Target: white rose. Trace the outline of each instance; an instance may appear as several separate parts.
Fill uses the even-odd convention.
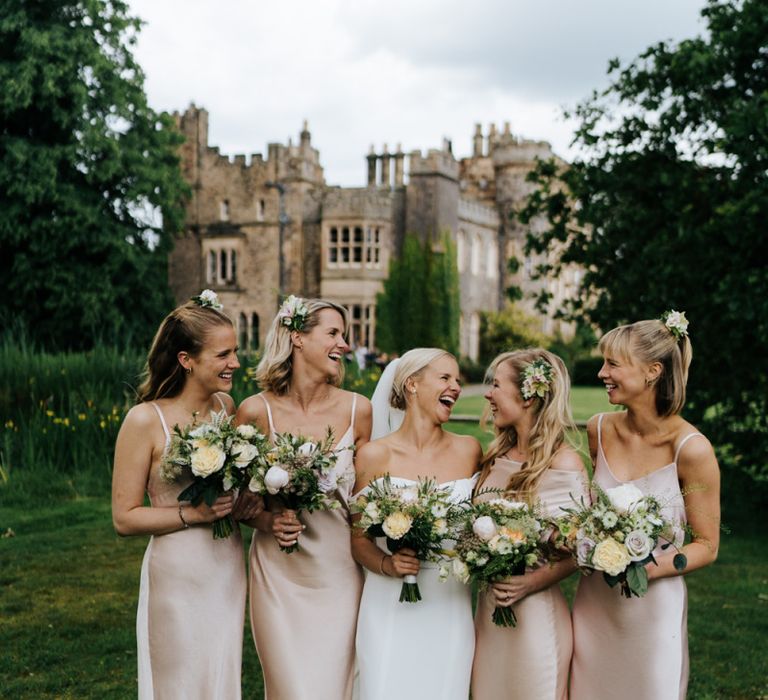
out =
[[[612,538],[607,538],[596,545],[592,557],[592,565],[595,569],[603,571],[612,576],[617,576],[624,571],[631,561],[630,556],[625,546]]]
[[[472,526],[473,531],[476,536],[482,540],[488,542],[496,535],[497,531],[496,526],[493,520],[490,516],[480,516],[475,521]]]
[[[611,489],[606,489],[605,493],[613,506],[619,513],[624,514],[628,513],[632,506],[644,498],[643,492],[632,484],[625,484]]]
[[[323,493],[329,493],[335,490],[338,484],[338,474],[332,470],[325,474],[320,474],[318,477],[318,488]]]
[[[220,470],[224,465],[226,458],[224,451],[213,445],[205,445],[194,451],[191,457],[191,467],[192,473],[196,476],[206,477]]]
[[[379,511],[378,506],[375,502],[369,502],[365,508],[365,513],[372,523],[376,524],[381,521],[381,516]]]
[[[298,454],[306,457],[311,456],[313,452],[317,449],[317,445],[312,442],[304,442],[298,449]]]
[[[268,493],[273,495],[277,494],[280,489],[288,484],[289,480],[289,475],[287,471],[281,467],[277,466],[271,466],[264,476],[264,483]]]
[[[247,467],[253,460],[258,455],[258,451],[257,447],[247,442],[238,441],[233,444],[231,451],[232,457],[234,458],[235,464],[238,468],[243,469]]]
[[[415,503],[418,498],[418,492],[417,488],[413,487],[409,487],[402,490],[399,495],[401,502],[406,505]]]
[[[627,535],[624,544],[633,562],[641,561],[647,558],[651,551],[653,544],[652,540],[646,533],[641,530],[634,530]]]
[[[469,569],[465,563],[459,559],[454,559],[452,563],[452,573],[455,578],[462,583],[468,583],[470,578],[470,573]]]
[[[255,427],[249,424],[242,424],[237,427],[236,431],[239,436],[247,440],[253,438],[258,433]]]

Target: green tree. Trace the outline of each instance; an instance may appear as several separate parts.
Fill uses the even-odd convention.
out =
[[[502,311],[487,312],[481,313],[480,339],[480,363],[486,365],[500,353],[529,347],[548,347],[552,339],[542,332],[540,320],[527,313],[515,303],[508,303]]]
[[[0,299],[0,319],[26,327],[32,339],[54,349],[90,347],[100,337],[111,340],[131,338],[144,343],[172,302],[167,283],[167,256],[174,233],[181,228],[186,187],[180,174],[178,149],[181,139],[170,116],[154,112],[147,104],[141,69],[131,54],[141,22],[129,16],[126,2],[101,0],[59,1],[3,2],[0,20],[0,270],[5,291]]]
[[[458,354],[459,296],[459,282],[455,247],[449,234],[444,234],[438,247],[428,241],[422,243],[417,236],[409,234],[405,238],[400,257],[391,261],[388,278],[384,283],[384,291],[377,298],[377,344],[384,351],[402,353],[414,347],[440,347]]]
[[[768,237],[764,234],[768,213],[768,4],[760,0],[711,0],[701,13],[707,25],[706,35],[677,43],[657,43],[625,67],[611,61],[609,87],[582,102],[572,114],[578,124],[574,141],[582,156],[562,171],[554,162],[541,163],[530,179],[538,185],[520,216],[524,223],[541,216],[549,223],[545,233],[528,236],[528,251],[548,252],[557,258],[546,272],[556,274],[562,265],[576,261],[585,271],[579,295],[564,314],[584,319],[606,329],[623,322],[658,316],[668,308],[687,311],[695,355],[690,377],[688,416],[702,423],[726,464],[737,466],[757,479],[768,480],[768,379],[764,357],[768,356]]]

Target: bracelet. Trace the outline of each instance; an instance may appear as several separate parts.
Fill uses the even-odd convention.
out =
[[[185,519],[183,513],[184,504],[180,504],[178,508],[178,514],[183,526],[183,529],[187,529],[191,526],[189,524]]]
[[[382,556],[380,563],[379,570],[380,575],[384,576],[387,575],[384,571],[384,563],[386,559],[389,555],[385,553]]]

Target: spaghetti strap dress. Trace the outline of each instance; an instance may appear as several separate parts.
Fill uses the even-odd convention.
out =
[[[355,477],[353,462],[354,424],[357,396],[353,395],[350,426],[334,448],[338,454],[335,468],[341,476],[337,497],[342,502],[342,508],[301,513],[300,519],[306,527],[299,539],[299,550],[289,554],[282,552],[272,534],[254,530],[250,551],[250,605],[251,629],[263,670],[266,700],[344,700],[351,697],[354,673],[354,644],[358,610],[363,581],[361,569],[352,557],[350,541],[350,517],[348,502]],[[259,395],[265,403],[272,437],[276,432],[270,405],[263,396]]]
[[[499,627],[492,620],[494,605],[490,592],[479,592],[475,617],[476,645],[472,676],[472,700],[495,700],[499,698],[526,700],[566,700],[568,693],[568,677],[572,651],[572,634],[570,610],[559,585],[555,584],[524,598],[513,607],[518,621],[515,628]],[[544,515],[554,518],[562,516],[564,511],[588,491],[584,472],[548,468],[541,476],[536,495]],[[522,469],[522,462],[497,458],[482,488],[505,489],[512,474]],[[485,493],[481,491],[475,500],[485,500],[499,497],[496,493]]]
[[[151,536],[142,563],[137,622],[139,700],[211,700],[215,698],[239,699],[241,695],[241,658],[247,581],[241,536],[237,525],[228,539],[213,539],[212,525],[196,525],[176,532]],[[157,507],[178,506],[177,495],[191,483],[191,474],[170,485],[159,477],[159,465],[150,470],[147,491],[151,505]],[[170,444],[170,432],[162,411],[156,403],[152,403],[162,424],[166,439],[166,451]]]
[[[618,587],[609,587],[601,574],[596,573],[580,579],[573,608],[574,652],[571,671],[570,696],[572,700],[607,700],[620,697],[624,700],[680,700],[685,698],[688,680],[687,593],[684,577],[676,576],[650,581],[646,596],[625,598]],[[637,479],[626,482],[618,479],[612,472],[605,455],[602,442],[602,424],[604,413],[598,417],[598,444],[594,480],[603,490],[629,483],[660,500],[664,517],[676,524],[675,545],[682,545],[686,519],[683,499],[678,480],[677,462],[683,444],[700,433],[689,433],[678,444],[673,462]],[[659,545],[653,555],[660,555],[663,551]]]

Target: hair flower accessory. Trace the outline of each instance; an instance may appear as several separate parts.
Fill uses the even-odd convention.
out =
[[[520,389],[523,399],[526,400],[537,397],[542,398],[550,391],[550,387],[553,375],[553,368],[548,362],[542,359],[538,359],[528,364],[522,373]]]
[[[281,325],[286,326],[289,330],[296,331],[302,331],[308,315],[309,311],[303,299],[302,299],[291,294],[283,303],[278,313]]]
[[[197,296],[191,298],[192,301],[204,308],[211,308],[217,311],[222,311],[223,306],[219,300],[218,295],[213,291],[209,289],[205,289]]]
[[[685,313],[673,310],[670,310],[663,313],[660,320],[665,324],[666,328],[674,335],[677,340],[688,335],[688,330],[689,321],[685,318]]]

